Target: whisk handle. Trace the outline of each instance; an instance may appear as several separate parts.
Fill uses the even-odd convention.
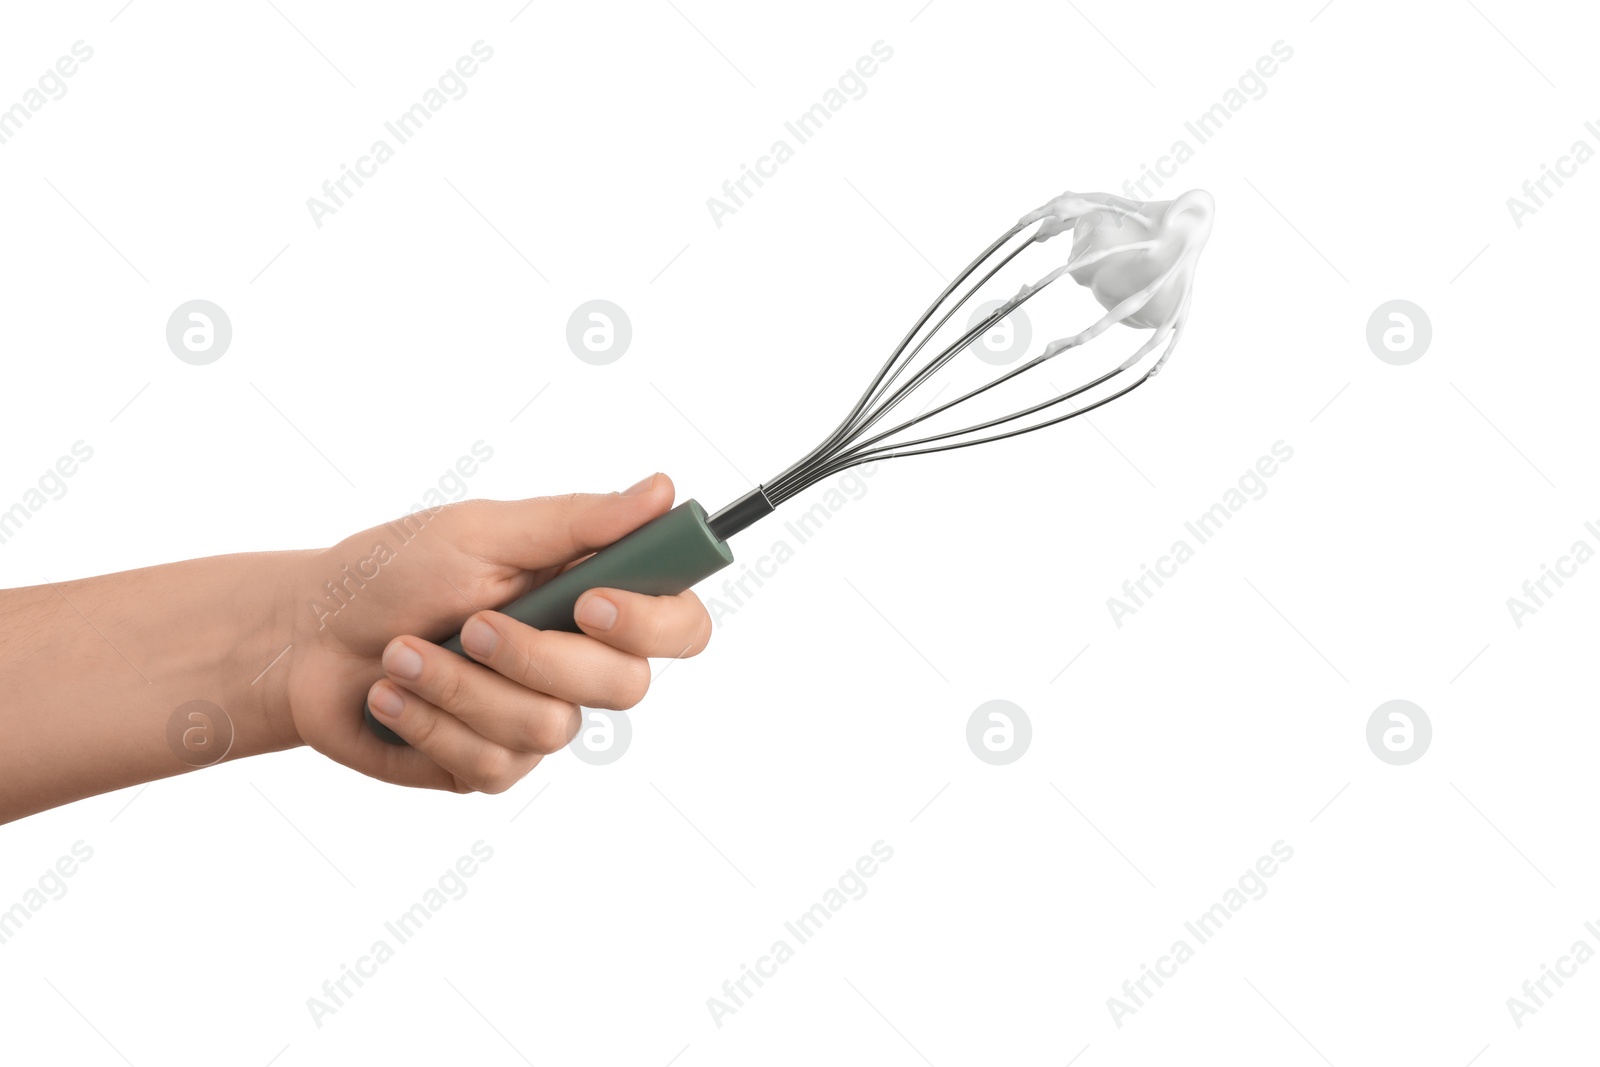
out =
[[[692,498],[528,593],[498,610],[538,629],[580,632],[573,615],[576,602],[588,589],[606,587],[653,595],[676,595],[733,562],[732,550],[709,528],[706,510]],[[374,734],[389,744],[403,745],[407,742],[380,722],[369,707],[365,709],[365,720]],[[458,634],[442,644],[443,648],[464,655]]]

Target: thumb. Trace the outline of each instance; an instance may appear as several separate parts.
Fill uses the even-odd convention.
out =
[[[515,501],[487,501],[470,534],[473,551],[483,559],[530,571],[564,564],[606,546],[669,510],[676,492],[669,476],[657,472],[621,493],[593,494],[572,494]]]

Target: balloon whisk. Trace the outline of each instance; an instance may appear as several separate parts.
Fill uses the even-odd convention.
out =
[[[1209,193],[1195,189],[1170,201],[1145,203],[1101,193],[1065,193],[1021,218],[960,272],[919,317],[833,432],[791,467],[709,517],[710,529],[724,541],[811,485],[860,464],[969,447],[1024,434],[1079,417],[1133,391],[1159,372],[1182,338],[1189,311],[1195,267],[1212,226],[1214,203]],[[943,386],[916,411],[909,401],[932,390],[932,381],[978,341],[1065,276],[1091,291],[1105,313],[1080,332],[1051,341],[1040,352],[940,403]],[[1127,358],[1080,383],[1045,399],[937,432],[931,424],[943,414],[952,421],[986,393],[985,403],[1004,403],[1018,380],[1120,325],[1144,334]],[[1071,231],[1071,250],[1059,264],[963,328],[949,325],[963,306],[983,307],[996,275],[1036,245],[1052,251],[1051,239]]]

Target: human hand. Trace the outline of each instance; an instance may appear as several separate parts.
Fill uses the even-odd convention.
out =
[[[331,758],[386,782],[462,791],[502,792],[571,740],[581,724],[580,706],[626,710],[643,699],[651,677],[647,656],[685,658],[703,651],[712,631],[711,619],[693,591],[663,598],[607,588],[586,592],[575,607],[581,634],[536,630],[492,609],[525,594],[582,558],[669,510],[675,493],[670,478],[659,473],[622,493],[452,504],[358,533],[327,550],[305,556],[294,591],[309,603],[299,607],[284,695],[299,739]],[[410,747],[385,744],[368,729],[361,712],[363,702]],[[459,630],[471,661],[436,645]]]

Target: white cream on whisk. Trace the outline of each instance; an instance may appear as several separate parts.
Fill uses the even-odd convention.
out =
[[[1203,190],[1192,190],[1169,202],[1138,202],[1104,193],[1062,194],[1022,218],[1021,224],[1042,223],[1034,239],[1041,242],[1070,229],[1074,239],[1066,271],[1080,284],[1088,288],[1102,306],[1112,310],[1162,279],[1162,284],[1120,320],[1133,327],[1158,328],[1174,323],[1181,314],[1192,286],[1194,267],[1211,230],[1215,206],[1212,196]]]

